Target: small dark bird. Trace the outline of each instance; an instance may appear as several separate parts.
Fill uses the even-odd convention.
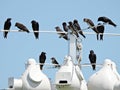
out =
[[[60,38],[63,37],[65,40],[69,40],[68,36],[67,36],[67,34],[64,33],[62,33],[63,32],[61,28],[58,26],[55,27],[56,31],[58,32],[59,35],[60,35]],[[60,32],[61,32],[61,33]]]
[[[104,16],[103,17],[99,17],[98,20],[99,21],[103,21],[101,22],[107,23],[115,27],[117,26],[112,20]]]
[[[39,57],[40,69],[41,71],[43,68],[43,66],[45,62],[46,58],[46,53],[45,52],[41,52],[40,56]]]
[[[104,25],[103,25],[100,23],[99,22],[97,28],[98,32],[99,32],[97,35],[97,40],[99,40],[99,34],[100,32],[100,40],[103,40],[103,36],[104,30],[105,29]]]
[[[78,37],[79,37],[78,33],[74,26],[72,22],[71,21],[67,23],[70,25],[68,27],[72,32],[74,34]]]
[[[4,30],[9,30],[11,26],[11,18],[7,18],[7,19],[4,24]],[[7,38],[8,31],[4,31],[3,35],[5,39],[6,38]]]
[[[15,25],[15,26],[21,30],[18,31],[24,31],[28,33],[29,33],[29,29],[28,31],[27,27],[20,23],[16,22]]]
[[[96,64],[95,66],[96,62],[96,58],[97,59],[96,55],[93,50],[90,50],[89,59],[93,69],[94,71],[96,68]]]
[[[69,29],[66,22],[64,22],[62,23],[63,29],[65,32],[68,32],[68,28]]]
[[[75,28],[79,33],[81,35],[85,38],[87,37],[83,34],[83,33],[79,24],[77,20],[75,19],[73,22],[73,24]]]
[[[52,64],[54,64],[55,68],[60,67],[59,63],[57,61],[54,57],[51,58],[52,62],[51,60]]]
[[[85,18],[82,20],[88,24],[90,28],[92,28],[93,31],[97,33],[99,33],[96,28],[92,20],[88,19],[89,18]]]
[[[38,39],[39,37],[39,31],[38,33],[39,29],[39,23],[34,20],[31,21],[33,31],[34,31],[35,38]]]

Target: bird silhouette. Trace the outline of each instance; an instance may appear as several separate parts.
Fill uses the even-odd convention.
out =
[[[61,37],[64,38],[65,40],[69,40],[67,34],[63,33],[62,29],[58,26],[55,27],[55,28],[59,35],[60,35],[60,39]]]
[[[21,30],[18,31],[23,31],[29,33],[29,31],[26,26],[21,23],[17,22],[16,21],[15,26]]]
[[[39,29],[39,23],[34,20],[31,21],[33,31],[34,31],[35,38],[38,39],[39,37],[39,31],[38,33]]]
[[[63,29],[65,32],[68,32],[68,28],[69,29],[66,22],[64,22],[62,23]]]
[[[85,18],[82,20],[88,24],[90,28],[92,28],[93,31],[97,33],[99,33],[96,28],[92,20],[87,18]]]
[[[45,52],[41,52],[40,56],[39,57],[40,69],[41,71],[43,68],[43,66],[46,60],[46,53]]]
[[[7,19],[4,24],[4,30],[9,30],[11,26],[11,18],[7,18]],[[3,34],[4,38],[8,38],[7,37],[9,31],[4,31]]]
[[[81,35],[85,38],[87,37],[83,34],[83,31],[82,31],[80,26],[78,22],[79,21],[75,19],[73,22],[73,24],[75,28],[79,33]]]
[[[96,58],[97,59],[96,55],[93,50],[90,50],[89,59],[93,69],[94,71],[96,68],[96,64],[95,66],[96,62]]]
[[[100,18],[99,16],[98,21],[103,21],[101,22],[107,23],[115,27],[117,26],[112,20],[107,17],[103,16],[101,17]]]
[[[70,20],[68,23],[69,24],[68,27],[72,32],[74,34],[78,37],[79,37],[78,33],[73,24]]]
[[[55,68],[60,67],[59,63],[57,61],[53,56],[51,59],[52,64],[54,64]]]
[[[103,40],[103,36],[104,30],[105,28],[103,24],[99,23],[98,22],[97,28],[98,32],[99,32],[97,35],[97,40],[99,40],[99,34],[100,32],[100,40]]]

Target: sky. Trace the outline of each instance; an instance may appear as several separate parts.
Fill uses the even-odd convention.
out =
[[[4,23],[7,18],[12,18],[12,23],[11,30],[17,30],[19,29],[15,27],[15,23],[18,22],[23,23],[29,30],[33,30],[32,29],[30,21],[35,20],[39,22],[41,32],[42,31],[55,31],[55,27],[59,25],[62,29],[62,22],[67,22],[72,21],[75,19],[77,19],[82,29],[87,28],[88,26],[84,21],[83,23],[83,18],[90,18],[97,26],[98,22],[97,21],[98,17],[103,16],[109,17],[111,19],[117,24],[116,28],[110,25],[105,25],[105,33],[115,33],[120,34],[120,14],[119,10],[120,6],[120,0],[67,0],[1,0],[0,3],[0,30],[2,30],[4,26]],[[16,32],[9,32],[8,34],[8,38],[6,39],[3,38],[3,32],[0,32],[0,65],[0,88],[7,88],[8,86],[8,78],[11,77],[20,78],[25,69],[25,64],[29,58],[34,58],[38,63],[39,59],[39,55],[40,55],[42,51],[46,52],[47,60],[46,58],[46,63],[50,63],[51,62],[50,58],[54,56],[58,61],[61,65],[62,64],[65,56],[68,55],[68,42],[61,38],[55,33],[40,33],[39,39],[37,41],[35,38],[33,34],[34,33]],[[120,43],[120,36],[116,36],[104,35],[104,41],[96,40],[96,35],[90,35],[86,34],[86,38],[80,37],[82,40],[82,59],[81,64],[88,63],[89,63],[88,55],[90,50],[94,50],[97,56],[97,64],[103,64],[104,60],[108,58],[115,62],[117,66],[118,71],[120,74],[120,47],[119,49]],[[81,69],[86,80],[87,81],[91,75],[98,71],[101,67],[97,67],[96,71],[93,71],[91,67],[82,67]],[[44,73],[50,78],[52,78],[54,83],[54,76],[57,69],[44,69]],[[84,32],[94,32],[90,29],[86,30],[82,31]]]

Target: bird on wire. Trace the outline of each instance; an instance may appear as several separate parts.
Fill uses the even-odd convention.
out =
[[[90,62],[92,66],[93,70],[96,70],[96,59],[97,59],[96,55],[93,50],[90,50],[89,57]]]
[[[108,17],[102,16],[103,17],[98,17],[98,21],[101,21],[105,23],[109,23],[108,24],[113,26],[116,27],[117,25],[110,19]]]
[[[34,35],[36,39],[39,39],[39,23],[37,21],[33,20],[31,21],[33,32],[34,30]]]
[[[74,34],[78,37],[79,37],[79,35],[73,24],[73,22],[69,21],[68,24],[69,24],[68,27],[72,32]]]
[[[43,66],[46,60],[46,52],[41,52],[40,56],[39,57],[40,69],[41,70],[43,70]]]
[[[22,31],[25,32],[30,33],[30,32],[25,25],[21,24],[23,23],[16,22],[15,25],[15,26],[21,30],[18,31]]]
[[[97,25],[97,29],[99,33],[97,34],[97,40],[99,40],[99,36],[100,36],[100,40],[103,40],[103,33],[104,33],[104,29],[105,29],[104,25],[100,23],[98,23],[98,25]],[[100,35],[99,34],[100,34]]]
[[[68,32],[69,29],[66,22],[64,22],[62,23],[63,29],[65,32]]]
[[[94,32],[99,33],[94,24],[92,20],[87,18],[84,18],[83,21],[87,23],[89,25],[89,29],[90,27]]]
[[[75,19],[73,22],[73,24],[75,28],[79,33],[81,35],[85,38],[87,37],[83,34],[83,31],[82,31],[80,26],[78,22],[79,21]]]
[[[55,58],[56,57],[52,57],[51,59],[51,63],[56,67],[54,68],[60,67],[60,66],[58,62]]]
[[[61,38],[61,37],[65,39],[65,40],[69,40],[69,39],[66,33],[63,33],[63,30],[58,26],[55,27],[55,28],[58,34],[60,35],[59,38]]]
[[[7,19],[4,24],[4,30],[8,30],[8,31],[4,31],[3,34],[4,38],[7,38],[8,33],[10,29],[11,25],[11,18],[7,18]]]

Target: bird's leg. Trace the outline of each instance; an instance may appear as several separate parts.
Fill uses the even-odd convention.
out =
[[[24,32],[24,30],[20,30],[22,29],[18,30],[20,32]]]

